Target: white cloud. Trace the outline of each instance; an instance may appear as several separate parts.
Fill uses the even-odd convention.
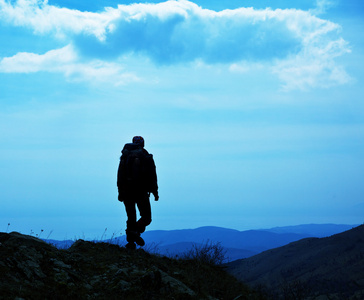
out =
[[[326,11],[332,7],[336,6],[338,4],[338,0],[316,0],[316,8],[311,11],[312,13],[317,15],[326,13]]]
[[[3,58],[0,62],[0,72],[9,73],[31,73],[43,71],[47,72],[64,74],[69,80],[78,81],[83,81],[110,82],[116,85],[121,85],[140,80],[137,76],[129,72],[125,72],[119,64],[106,62],[99,60],[92,60],[85,63],[79,62],[79,58],[71,45],[63,47],[64,48],[49,51],[42,55],[31,53],[19,53],[11,57]]]
[[[65,37],[70,34],[79,34],[84,33],[91,34],[102,40],[108,27],[109,22],[113,19],[113,13],[106,11],[102,13],[83,12],[65,8],[60,8],[47,4],[48,1],[34,0],[19,0],[12,3],[4,0],[0,0],[0,15],[1,19],[17,26],[22,26],[32,28],[36,34],[44,34],[48,33],[55,34],[59,37]]]
[[[273,70],[284,83],[286,88],[304,88],[312,86],[326,86],[347,82],[348,78],[344,70],[335,64],[335,57],[348,53],[348,45],[339,36],[340,27],[332,22],[318,18],[313,13],[294,9],[258,10],[251,8],[242,8],[217,12],[201,8],[195,4],[186,0],[170,1],[154,4],[142,4],[120,5],[116,8],[106,8],[103,12],[93,13],[56,7],[39,0],[19,0],[12,3],[0,0],[0,17],[12,25],[30,27],[37,34],[54,34],[74,47],[79,55],[77,59],[89,60],[89,68],[107,73],[120,73],[110,61],[116,61],[124,54],[137,54],[149,58],[156,64],[167,65],[200,61],[207,64],[224,64],[231,65],[230,69],[236,73],[249,69],[248,65],[264,64]],[[17,72],[21,69],[25,72],[47,70],[48,62],[59,50],[50,51],[43,55],[20,53],[13,57],[3,59],[1,70],[12,70]],[[68,63],[64,71],[67,75],[81,73],[87,77],[94,72],[80,70],[87,69],[84,62],[78,70],[70,71],[71,65],[76,66],[77,57],[72,57],[73,63]],[[318,0],[318,7],[325,7],[330,3],[326,0]],[[25,66],[20,65],[21,60]]]
[[[64,67],[64,66],[74,62],[78,58],[70,46],[67,46],[61,49],[52,50],[42,55],[31,53],[21,52],[11,57],[3,58],[0,63],[0,69],[2,72],[13,73],[29,73],[43,71],[53,71]]]
[[[334,58],[350,51],[347,44],[343,39],[328,42],[324,47],[320,45],[317,46],[313,45],[297,55],[287,59],[279,61],[272,67],[273,73],[276,73],[284,84],[284,90],[291,90],[295,89],[306,90],[312,87],[322,87],[327,88],[337,84],[344,84],[351,81],[351,77],[347,74],[343,68],[335,63]]]

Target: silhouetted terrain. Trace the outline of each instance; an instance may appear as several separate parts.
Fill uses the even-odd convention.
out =
[[[183,242],[202,243],[207,240],[215,242],[219,242],[226,248],[242,249],[250,251],[253,253],[258,253],[271,248],[281,246],[293,241],[295,241],[307,237],[305,234],[285,233],[280,234],[276,233],[268,232],[264,230],[254,230],[240,231],[231,229],[209,226],[211,227],[202,227],[195,229],[174,230],[168,231],[152,231],[146,232],[142,235],[146,242],[153,242],[158,243],[162,246]]]
[[[142,235],[148,245],[155,244],[159,253],[167,255],[178,255],[190,248],[192,244],[202,244],[207,241],[218,242],[226,249],[226,256],[229,261],[250,257],[266,250],[282,246],[294,241],[309,237],[324,237],[350,229],[354,226],[350,225],[323,224],[310,224],[284,227],[278,227],[270,229],[254,230],[241,231],[230,229],[210,226],[193,229],[174,230],[166,231],[161,230],[153,231],[147,231]],[[125,239],[122,236],[120,240]]]
[[[269,250],[252,257],[227,264],[229,272],[244,282],[254,287],[263,286],[270,293],[275,294],[278,298],[287,299],[305,299],[309,297],[323,296],[319,299],[364,299],[364,224],[348,231],[325,238],[307,238],[279,248]]]
[[[226,262],[253,256],[266,250],[278,247],[308,237],[324,237],[350,229],[355,225],[319,224],[308,224],[295,226],[279,227],[268,229],[240,231],[231,229],[210,226],[193,229],[171,230],[163,230],[147,231],[142,235],[146,242],[146,247],[160,254],[166,255],[171,257],[178,256],[191,249],[192,245],[201,245],[207,242],[219,243],[226,249]],[[60,248],[67,248],[71,246],[73,242],[72,240],[61,241],[53,240],[45,240],[48,242]],[[104,240],[108,242],[119,244],[126,244],[125,235],[111,240]]]
[[[333,224],[301,224],[303,225],[288,226],[280,227],[276,227],[269,229],[265,229],[265,231],[282,234],[283,233],[291,233],[307,235],[309,237],[327,237],[339,233],[349,230],[355,227],[359,226],[359,224],[355,225]]]
[[[172,259],[149,254],[142,250],[131,251],[113,244],[88,242],[81,240],[76,241],[69,249],[60,250],[37,238],[13,232],[13,233],[0,233],[0,299],[88,299],[143,299],[147,300],[164,299],[262,299],[259,296],[221,268],[196,259]]]

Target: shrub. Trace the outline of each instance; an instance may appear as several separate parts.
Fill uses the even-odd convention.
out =
[[[223,247],[220,242],[212,242],[208,240],[208,241],[200,245],[196,244],[193,244],[192,248],[181,256],[182,259],[200,261],[198,262],[214,265],[220,265],[225,262],[226,258],[226,251]]]

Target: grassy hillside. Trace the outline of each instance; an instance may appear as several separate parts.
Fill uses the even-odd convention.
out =
[[[323,297],[321,299],[364,299],[364,224],[348,231],[325,238],[307,238],[282,247],[266,251],[253,257],[236,261],[228,264],[228,271],[237,278],[252,286],[264,286],[269,293],[274,294],[277,298],[292,299],[305,299],[311,297]]]
[[[185,259],[172,259],[150,254],[142,250],[131,251],[124,248],[106,243],[97,243],[78,240],[68,249],[60,250],[44,242],[37,238],[16,233],[0,233],[0,291],[1,299],[129,299],[262,299],[262,297],[227,273],[220,267],[211,263],[207,263],[200,257]]]

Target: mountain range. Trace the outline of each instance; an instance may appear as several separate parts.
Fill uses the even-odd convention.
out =
[[[226,264],[227,271],[243,282],[253,287],[264,287],[273,299],[364,299],[364,224],[350,230],[324,238],[306,238],[278,248],[268,250],[249,258],[239,260]]]
[[[129,299],[170,299],[171,292],[178,299],[337,299],[364,299],[364,225],[353,227],[353,225],[310,225],[283,227],[261,230],[240,231],[217,227],[207,227],[170,231],[150,231],[143,235],[147,242],[144,250],[129,251],[123,247],[124,237],[95,242],[91,241],[53,241],[57,248],[37,238],[16,233],[0,233],[0,295],[9,295],[8,299],[22,298],[27,299],[39,299],[46,291],[50,300],[55,295],[71,297],[82,294],[84,298],[95,299],[106,293],[113,299],[122,295]],[[234,260],[213,268],[201,263],[201,256],[198,260],[178,255],[196,245],[202,245],[208,241],[223,246],[231,254],[241,255],[245,252],[246,258]],[[159,255],[164,251],[172,258],[152,254],[153,246]],[[254,251],[250,249],[261,252],[252,256]],[[231,295],[232,286],[237,286]],[[200,250],[199,254],[207,254]]]
[[[353,228],[356,225],[318,224],[303,225],[283,227],[277,227],[269,229],[240,231],[231,229],[210,226],[193,229],[174,230],[166,231],[159,230],[155,231],[147,231],[142,235],[147,245],[154,245],[156,252],[169,256],[178,255],[188,250],[194,245],[200,246],[206,243],[219,243],[226,251],[226,257],[228,261],[250,257],[266,250],[278,247],[309,237],[324,237]],[[119,237],[118,242],[122,243],[126,237]]]
[[[266,250],[282,246],[295,241],[310,237],[325,237],[351,229],[358,225],[319,224],[308,224],[304,225],[281,227],[277,227],[269,229],[251,230],[241,231],[232,229],[210,226],[202,227],[194,229],[170,230],[161,230],[147,231],[142,235],[146,243],[147,250],[171,257],[178,256],[195,246],[199,247],[207,243],[218,243],[226,250],[226,260],[231,261],[256,255]],[[67,248],[71,246],[73,242],[72,240],[61,241],[51,240],[46,241],[60,248]],[[104,241],[120,245],[126,244],[126,235]]]

